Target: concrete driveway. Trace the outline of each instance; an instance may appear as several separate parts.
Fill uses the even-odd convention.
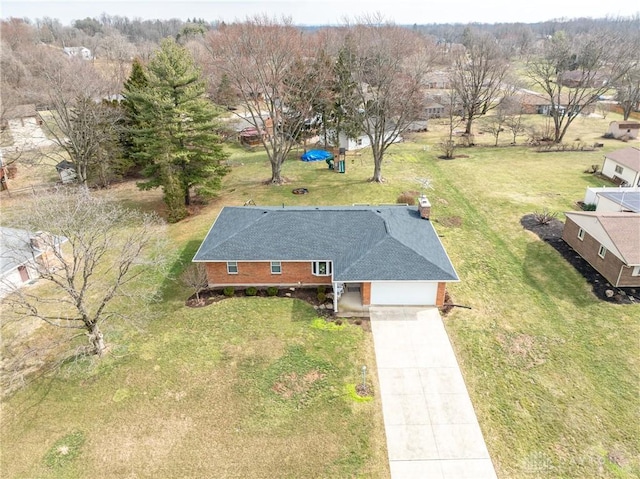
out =
[[[496,479],[496,474],[452,348],[438,310],[433,308],[389,307],[371,307],[370,311],[391,474],[392,479]]]

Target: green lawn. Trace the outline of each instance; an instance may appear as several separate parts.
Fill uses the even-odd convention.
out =
[[[171,301],[143,333],[111,331],[111,339],[116,345],[110,356],[99,364],[84,362],[68,364],[54,377],[36,383],[14,395],[3,409],[2,477],[44,478],[107,477],[326,477],[387,477],[386,455],[379,401],[357,402],[347,392],[348,385],[357,383],[361,364],[372,364],[372,339],[360,326],[348,324],[333,330],[322,329],[311,306],[301,301],[283,298],[234,298],[202,308],[186,308],[178,301]]]
[[[444,130],[434,122],[432,131],[392,147],[382,169],[387,182],[380,186],[366,181],[373,171],[369,152],[347,157],[347,174],[329,172],[324,162],[305,164],[292,158],[282,169],[290,183],[276,187],[261,184],[271,175],[265,154],[231,148],[232,168],[219,198],[190,218],[170,228],[170,235],[182,261],[173,269],[176,273],[191,256],[223,205],[242,205],[251,198],[258,205],[393,203],[402,191],[421,190],[421,179],[429,178],[432,219],[462,280],[449,288],[454,301],[473,309],[454,309],[445,320],[499,478],[631,478],[640,476],[640,438],[638,434],[640,343],[640,307],[607,304],[596,300],[582,277],[552,248],[521,227],[521,216],[544,208],[561,213],[583,198],[585,187],[603,183],[583,171],[593,164],[602,164],[602,153],[630,145],[604,139],[604,150],[591,152],[539,153],[523,146],[491,148],[492,137],[477,135],[480,146],[458,152],[468,157],[449,161],[439,160],[435,145]],[[35,381],[3,404],[1,477],[318,477],[388,477],[380,402],[356,403],[345,392],[345,384],[356,382],[360,364],[373,364],[371,334],[352,324],[336,332],[314,329],[314,311],[302,302],[285,299],[233,299],[200,309],[184,308],[185,291],[174,283],[166,283],[164,301],[140,331],[115,323],[107,336],[115,344],[113,354],[100,364],[70,363],[54,377]],[[612,116],[605,119],[579,118],[569,135],[586,143],[598,142]],[[113,191],[128,202],[150,208],[158,205],[158,198],[123,185]],[[309,195],[292,195],[295,187],[308,187]]]

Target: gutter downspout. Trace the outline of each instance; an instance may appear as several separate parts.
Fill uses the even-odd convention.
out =
[[[616,282],[615,287],[618,287],[622,272],[625,267],[625,265],[622,265],[619,272]]]
[[[338,311],[338,301],[337,286],[337,282],[333,281],[332,280],[333,294],[333,306],[334,314],[339,312]]]

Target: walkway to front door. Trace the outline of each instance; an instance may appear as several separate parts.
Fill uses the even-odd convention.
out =
[[[496,475],[452,348],[437,308],[385,307],[370,307],[370,313],[375,349],[390,467],[392,479],[432,478],[437,479],[496,479]]]

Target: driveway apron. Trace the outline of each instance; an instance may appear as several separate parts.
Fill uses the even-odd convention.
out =
[[[493,479],[497,477],[455,356],[438,310],[433,308],[389,307],[371,307],[370,311],[391,474],[392,479]]]

